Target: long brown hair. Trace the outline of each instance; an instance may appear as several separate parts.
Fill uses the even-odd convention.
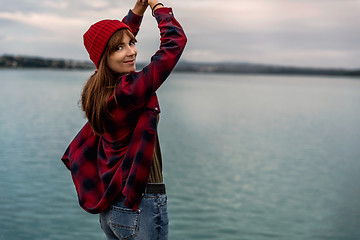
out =
[[[84,87],[81,96],[81,101],[82,109],[85,113],[90,125],[96,135],[102,135],[105,131],[104,120],[112,117],[108,109],[108,101],[111,96],[115,93],[116,86],[119,80],[119,74],[115,73],[108,67],[107,60],[109,56],[115,51],[120,44],[125,33],[135,42],[137,42],[133,34],[127,29],[121,29],[114,33],[107,43],[98,67],[98,70],[89,78]]]

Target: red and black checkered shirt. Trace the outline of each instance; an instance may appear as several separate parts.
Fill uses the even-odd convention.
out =
[[[136,211],[140,203],[148,181],[153,156],[157,124],[157,117],[160,112],[159,104],[155,92],[167,78],[180,58],[187,41],[184,31],[173,15],[171,8],[159,8],[154,13],[160,30],[161,40],[160,49],[151,57],[151,63],[139,72],[132,72],[122,76],[114,95],[109,100],[108,106],[113,117],[111,120],[106,121],[106,131],[104,135],[100,136],[95,135],[87,122],[70,144],[62,158],[63,162],[71,172],[72,178],[76,188],[80,205],[87,211],[91,213],[99,213],[106,210],[120,194],[125,195],[125,204]],[[142,18],[129,11],[129,14],[121,21],[129,25],[135,36],[139,29]]]

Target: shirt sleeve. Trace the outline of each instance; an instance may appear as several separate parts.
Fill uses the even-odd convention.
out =
[[[129,10],[128,14],[122,19],[122,22],[129,26],[130,27],[132,32],[135,37],[139,31],[140,27],[143,17],[135,14],[135,13],[132,12],[132,10]]]
[[[120,101],[127,100],[123,102],[130,102],[138,106],[145,102],[150,98],[166,79],[174,68],[180,57],[186,45],[187,39],[181,26],[174,17],[173,14],[172,9],[163,7],[153,11],[160,30],[160,42],[161,40],[160,48],[151,58],[150,64],[148,65],[139,72],[132,72],[123,76],[115,92],[115,97]]]

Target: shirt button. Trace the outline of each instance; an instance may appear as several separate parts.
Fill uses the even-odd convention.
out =
[[[155,111],[158,111],[159,110],[156,106],[155,109]]]
[[[170,15],[172,15],[172,12],[169,12]]]

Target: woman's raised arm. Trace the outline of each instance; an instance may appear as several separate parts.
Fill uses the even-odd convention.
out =
[[[148,1],[149,0],[137,0],[133,9],[129,10],[128,14],[122,19],[122,22],[129,26],[134,36],[136,36],[138,32],[139,31],[143,16],[148,6],[149,6]]]
[[[148,5],[148,0],[137,0],[133,9],[132,8],[132,12],[139,16],[143,16],[143,15],[147,8],[149,4]]]
[[[157,21],[161,36],[160,41],[161,41],[160,48],[151,58],[151,63],[138,73],[132,72],[130,74],[124,75],[116,90],[116,97],[119,101],[123,98],[131,99],[135,105],[141,105],[147,101],[167,78],[177,63],[186,45],[187,39],[181,26],[174,17],[172,9],[167,7],[163,7],[157,0],[149,0],[149,5],[154,8],[153,12],[154,16]]]

